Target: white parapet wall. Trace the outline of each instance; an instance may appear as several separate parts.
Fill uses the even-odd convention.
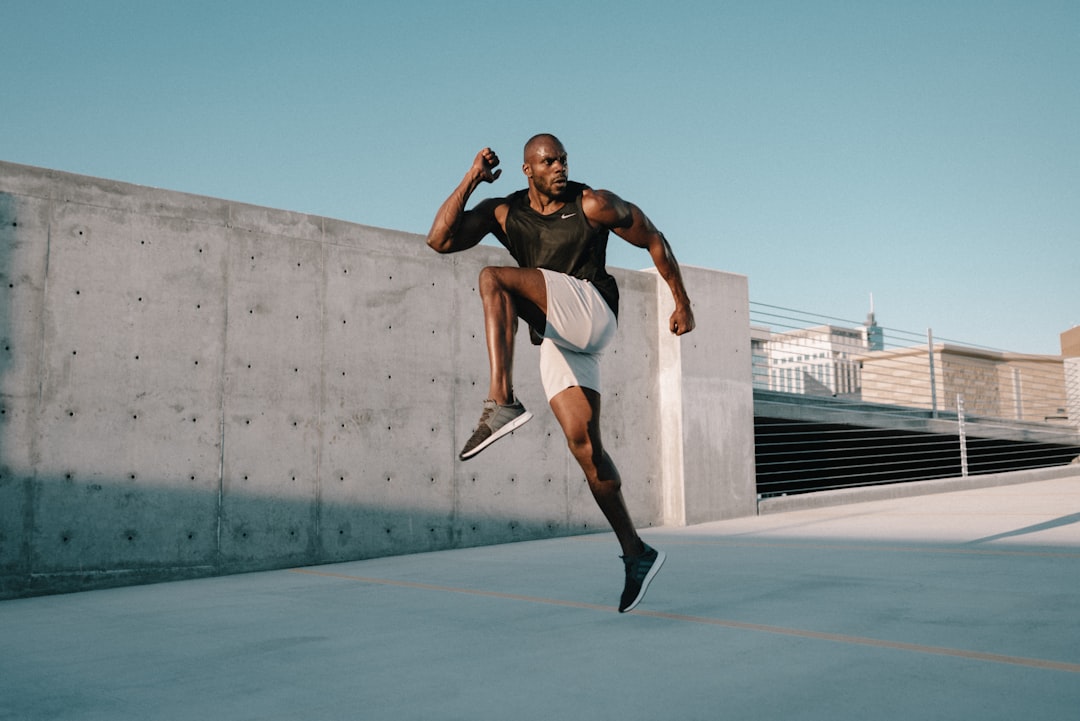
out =
[[[608,529],[546,405],[527,332],[518,333],[516,391],[537,418],[472,461],[461,463],[456,455],[475,424],[487,389],[487,362],[476,279],[484,265],[512,263],[502,248],[483,246],[456,256],[439,256],[419,236],[306,215],[0,162],[0,597],[257,570],[601,531]],[[619,335],[605,359],[603,437],[623,476],[624,493],[636,523],[643,527],[701,522],[755,514],[751,373],[746,277],[685,267],[699,328],[678,340],[665,331],[671,296],[655,273],[613,269],[622,291]]]

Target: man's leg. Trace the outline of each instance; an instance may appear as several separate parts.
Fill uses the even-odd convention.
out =
[[[512,432],[533,417],[513,395],[513,363],[514,341],[518,318],[523,318],[532,325],[542,329],[546,324],[544,312],[547,306],[547,292],[544,276],[539,270],[507,267],[487,267],[482,270],[479,279],[479,289],[485,313],[485,331],[489,356],[490,376],[489,394],[478,424],[459,455],[459,459],[467,460],[475,456],[496,440]]]
[[[546,324],[547,292],[543,275],[538,269],[507,267],[486,267],[480,272],[479,289],[484,310],[486,338],[490,369],[490,384],[488,398],[501,405],[513,402],[513,366],[514,338],[518,316],[542,332]]]
[[[621,479],[618,471],[610,457],[603,448],[600,427],[601,396],[595,390],[574,386],[559,393],[551,399],[550,405],[565,434],[570,450],[585,473],[587,481],[594,498],[614,531],[622,549],[623,555],[629,557],[641,555],[644,546],[633,524],[621,493]]]
[[[638,605],[656,574],[664,563],[665,554],[644,544],[633,525],[621,494],[621,479],[611,459],[603,449],[600,434],[600,395],[596,391],[576,386],[563,391],[551,399],[551,406],[564,430],[570,449],[584,471],[594,497],[614,531],[622,548],[626,579],[618,608],[620,612],[630,611]]]

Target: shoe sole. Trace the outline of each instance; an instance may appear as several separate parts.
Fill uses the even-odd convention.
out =
[[[666,558],[666,552],[662,551],[657,551],[657,558],[644,579],[640,590],[633,602],[619,612],[624,613],[632,610],[642,601],[651,582],[662,566]]]
[[[467,460],[473,457],[497,440],[512,432],[533,418],[533,414],[527,411],[501,427],[485,440],[470,451],[459,456],[460,460]]]

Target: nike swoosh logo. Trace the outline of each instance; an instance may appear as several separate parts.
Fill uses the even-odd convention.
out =
[[[565,214],[561,214],[561,219],[566,219],[572,217],[576,215],[576,211],[575,213]]]

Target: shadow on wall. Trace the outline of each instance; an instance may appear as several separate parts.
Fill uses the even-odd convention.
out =
[[[18,464],[12,456],[16,385],[11,375],[16,349],[13,328],[14,320],[12,316],[20,305],[17,300],[28,280],[18,277],[18,270],[13,261],[19,220],[15,211],[15,198],[10,194],[0,192],[0,578],[25,572],[26,550],[24,541],[27,519],[30,479],[16,472]],[[0,598],[7,584],[0,580]]]
[[[11,274],[12,258],[12,251],[15,241],[15,232],[18,222],[14,212],[14,200],[10,194],[0,192],[0,297],[3,301],[0,305],[0,345],[0,379],[4,376],[11,364],[12,353],[10,333],[11,321],[12,297],[16,280]],[[0,380],[0,393],[4,392],[4,383]],[[0,443],[4,439],[0,435]]]
[[[53,510],[37,520],[29,544],[29,560],[22,568],[6,567],[0,577],[0,599],[257,571],[563,536],[569,533],[567,518],[501,518],[432,512],[423,508],[399,508],[338,504],[317,504],[312,500],[233,494],[220,506],[216,493],[158,487],[144,479],[90,479],[72,476],[35,480],[36,505]],[[607,531],[603,525],[585,522],[574,533]],[[102,525],[101,516],[111,519],[112,527]],[[613,541],[612,554],[619,552]]]

